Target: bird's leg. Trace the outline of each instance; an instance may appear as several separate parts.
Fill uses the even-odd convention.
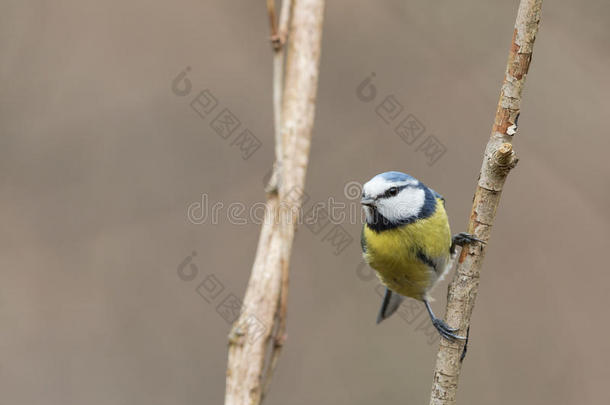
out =
[[[465,357],[466,356],[469,339],[469,334],[470,326],[468,326],[467,330],[466,339],[462,353],[460,357],[460,363],[463,362],[463,361]]]
[[[433,312],[428,301],[424,299],[423,301],[425,305],[431,319],[433,325],[437,330],[440,334],[444,338],[451,341],[460,340],[465,340],[466,338],[455,334],[454,332],[458,331],[458,328],[452,328],[447,325],[442,319],[436,317]]]
[[[470,234],[463,232],[457,234],[452,237],[452,243],[450,249],[450,253],[453,255],[455,252],[456,246],[460,246],[462,247],[468,244],[471,244],[475,242],[479,242],[485,244],[485,242],[481,240]]]

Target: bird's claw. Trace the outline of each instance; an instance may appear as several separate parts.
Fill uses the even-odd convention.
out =
[[[474,235],[466,233],[467,232],[462,232],[453,236],[453,244],[461,246],[463,246],[467,244],[471,244],[475,242],[479,242],[483,244],[486,244],[486,242],[480,239],[475,237]]]
[[[469,338],[469,334],[470,326],[468,326],[467,330],[466,339],[464,345],[463,350],[460,357],[460,363],[462,363],[466,355],[468,347]]]
[[[459,328],[452,328],[447,325],[443,320],[437,318],[431,321],[435,327],[440,334],[442,336],[446,339],[450,341],[462,340],[466,340],[466,337],[460,336],[453,332],[458,332]]]

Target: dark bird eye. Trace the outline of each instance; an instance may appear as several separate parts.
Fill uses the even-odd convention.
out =
[[[387,195],[391,197],[393,196],[396,196],[398,193],[398,188],[396,187],[391,187],[389,190],[388,188]]]

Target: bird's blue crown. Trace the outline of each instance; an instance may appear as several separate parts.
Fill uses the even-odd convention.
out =
[[[389,171],[377,175],[376,177],[380,177],[388,181],[395,182],[412,180],[417,181],[415,178],[407,174],[401,172],[395,171]]]

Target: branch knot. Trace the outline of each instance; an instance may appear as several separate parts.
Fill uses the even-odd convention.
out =
[[[503,143],[496,151],[494,154],[494,158],[495,162],[499,169],[503,170],[508,171],[515,167],[518,161],[518,159],[513,149],[512,144],[508,143]]]

